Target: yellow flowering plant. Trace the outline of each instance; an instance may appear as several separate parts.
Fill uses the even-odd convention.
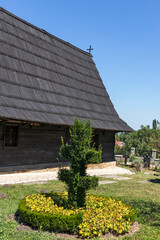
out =
[[[127,232],[130,228],[132,223],[135,219],[136,215],[136,211],[132,208],[121,201],[118,201],[114,199],[101,196],[92,195],[88,194],[86,197],[86,207],[82,208],[74,209],[75,208],[70,209],[63,207],[63,203],[68,200],[68,195],[65,191],[65,193],[35,194],[29,195],[25,199],[26,208],[30,211],[39,214],[45,214],[57,216],[57,215],[65,217],[74,216],[78,216],[80,213],[82,217],[78,225],[74,229],[74,233],[78,233],[82,237],[84,238],[99,237],[104,234],[110,232],[114,233],[115,235],[120,234]]]

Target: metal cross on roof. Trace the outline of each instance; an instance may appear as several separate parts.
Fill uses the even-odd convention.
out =
[[[89,52],[90,54],[93,49],[94,48],[91,48],[91,45],[90,45],[89,49],[87,49]]]

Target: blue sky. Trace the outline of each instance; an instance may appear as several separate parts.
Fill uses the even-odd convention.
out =
[[[62,39],[71,43],[84,50],[91,44],[94,49],[93,53],[93,58],[99,71],[101,77],[113,103],[120,117],[127,122],[130,126],[136,130],[142,125],[152,125],[152,120],[156,119],[160,121],[160,1],[158,0],[80,0],[0,0],[0,6],[20,17]]]

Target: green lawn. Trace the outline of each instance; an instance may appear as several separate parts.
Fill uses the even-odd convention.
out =
[[[152,174],[147,175],[143,173],[135,173],[134,175],[128,176],[132,179],[126,180],[122,180],[117,183],[101,185],[95,190],[88,191],[91,193],[112,197],[121,200],[126,203],[131,205],[139,211],[138,220],[140,224],[140,231],[136,233],[131,237],[124,237],[122,236],[116,239],[123,240],[160,240],[160,173],[150,172]],[[30,231],[26,230],[20,231],[17,222],[13,218],[13,214],[15,214],[17,210],[20,199],[28,194],[37,193],[41,190],[57,191],[61,191],[65,190],[65,185],[58,181],[51,181],[45,184],[23,185],[18,184],[16,185],[12,185],[9,187],[0,186],[0,193],[3,193],[7,195],[5,198],[0,198],[0,239],[11,240],[9,239],[24,240],[39,240],[43,239],[48,240],[52,239],[59,240],[63,238],[56,237],[54,233],[44,232],[40,231]],[[151,182],[138,183],[138,181],[146,181],[151,179]]]

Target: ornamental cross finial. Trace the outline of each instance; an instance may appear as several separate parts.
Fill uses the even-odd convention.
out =
[[[89,49],[87,49],[89,52],[90,54],[93,49],[94,48],[91,48],[91,45],[90,45]]]

